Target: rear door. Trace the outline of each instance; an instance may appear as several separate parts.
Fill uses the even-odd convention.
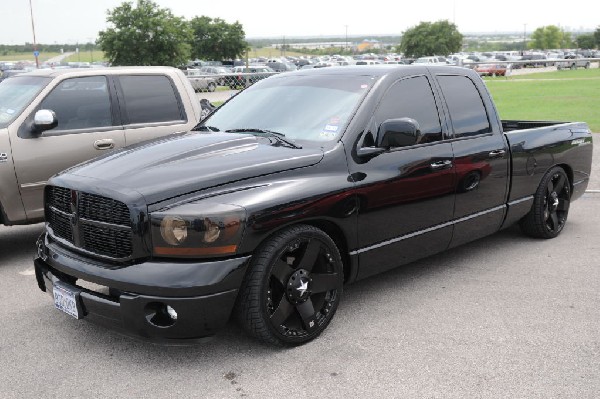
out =
[[[173,81],[167,75],[124,75],[117,77],[117,86],[122,119],[125,129],[126,144],[129,145],[148,140],[169,135],[187,132],[190,128],[182,100]]]
[[[456,200],[454,208],[455,227],[451,246],[455,246],[492,233],[498,230],[504,218],[509,179],[509,149],[499,124],[490,98],[480,79],[475,80],[463,75],[438,74],[437,79],[444,97],[453,135],[452,146],[455,159],[457,178]]]
[[[17,138],[11,142],[16,173],[24,206],[29,220],[43,218],[43,189],[49,177],[71,166],[104,154],[109,150],[122,147],[125,142],[123,129],[114,105],[116,96],[114,88],[107,76],[94,76],[78,77],[62,80],[41,102],[20,126],[11,126],[19,131],[10,135]],[[48,109],[54,111],[58,120],[58,126],[41,134],[34,134],[31,130],[34,114],[38,109]]]
[[[359,249],[354,253],[359,255],[360,268],[358,277],[362,278],[446,249],[450,241],[452,232],[451,220],[454,208],[455,185],[455,172],[451,142],[445,139],[441,121],[441,112],[428,75],[416,75],[398,80],[387,91],[376,110],[366,136],[375,136],[381,123],[389,119],[409,117],[417,121],[423,136],[417,144],[409,147],[392,147],[387,151],[361,163],[349,161],[350,171],[355,180],[360,204],[358,219],[358,233]]]

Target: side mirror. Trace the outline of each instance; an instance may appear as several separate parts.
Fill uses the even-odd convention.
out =
[[[58,120],[54,111],[45,109],[36,111],[34,118],[32,129],[34,132],[38,133],[55,128],[58,124]]]
[[[385,121],[380,125],[377,136],[377,147],[383,148],[411,146],[416,144],[420,136],[420,127],[417,121],[411,118],[400,118],[398,119],[389,119]]]

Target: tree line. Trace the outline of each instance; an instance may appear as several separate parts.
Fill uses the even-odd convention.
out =
[[[219,18],[213,19],[205,16],[195,17],[189,21],[174,15],[169,9],[160,7],[151,0],[138,0],[135,6],[129,1],[107,12],[107,21],[110,27],[100,32],[97,44],[113,65],[163,65],[178,66],[186,64],[190,59],[200,59],[215,60],[240,58],[245,53],[248,47],[242,25],[238,22],[230,24]]]
[[[464,38],[455,25],[445,20],[436,22],[422,22],[418,25],[408,29],[403,33],[398,50],[402,52],[409,57],[418,57],[434,55],[446,55],[458,52],[466,46],[470,48],[475,47],[473,42],[464,43]],[[554,25],[539,27],[532,33],[527,45],[527,49],[545,50],[550,49],[567,49],[572,48],[589,49],[600,48],[600,26],[592,34],[582,34],[573,38],[571,34]],[[496,50],[523,50],[523,43],[505,43]]]

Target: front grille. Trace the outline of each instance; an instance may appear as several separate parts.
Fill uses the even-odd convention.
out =
[[[131,236],[131,230],[121,231],[84,224],[82,227],[83,231],[83,248],[88,251],[115,258],[125,258],[131,255],[132,251]]]
[[[51,205],[62,212],[71,213],[71,190],[62,187],[52,186],[48,186],[46,193],[46,203],[53,204]]]
[[[86,193],[55,186],[48,186],[46,190],[46,219],[53,235],[69,242],[73,246],[94,254],[115,259],[124,259],[130,257],[133,253],[131,221],[129,208],[122,202],[99,195]]]
[[[129,210],[126,205],[121,202],[108,198],[97,195],[85,193],[80,193],[79,206],[79,212],[81,217],[87,219],[120,225],[126,226],[130,226],[130,215]]]

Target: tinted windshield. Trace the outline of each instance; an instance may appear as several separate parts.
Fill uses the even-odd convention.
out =
[[[311,76],[290,75],[265,79],[236,96],[207,119],[204,124],[218,129],[222,131],[248,128],[270,130],[284,134],[289,139],[298,140],[329,141],[339,138],[361,99],[372,85],[374,78],[366,76],[346,76],[327,75]]]
[[[6,79],[0,82],[0,128],[7,127],[23,110],[44,87],[50,82],[50,78],[31,76],[18,76]]]

